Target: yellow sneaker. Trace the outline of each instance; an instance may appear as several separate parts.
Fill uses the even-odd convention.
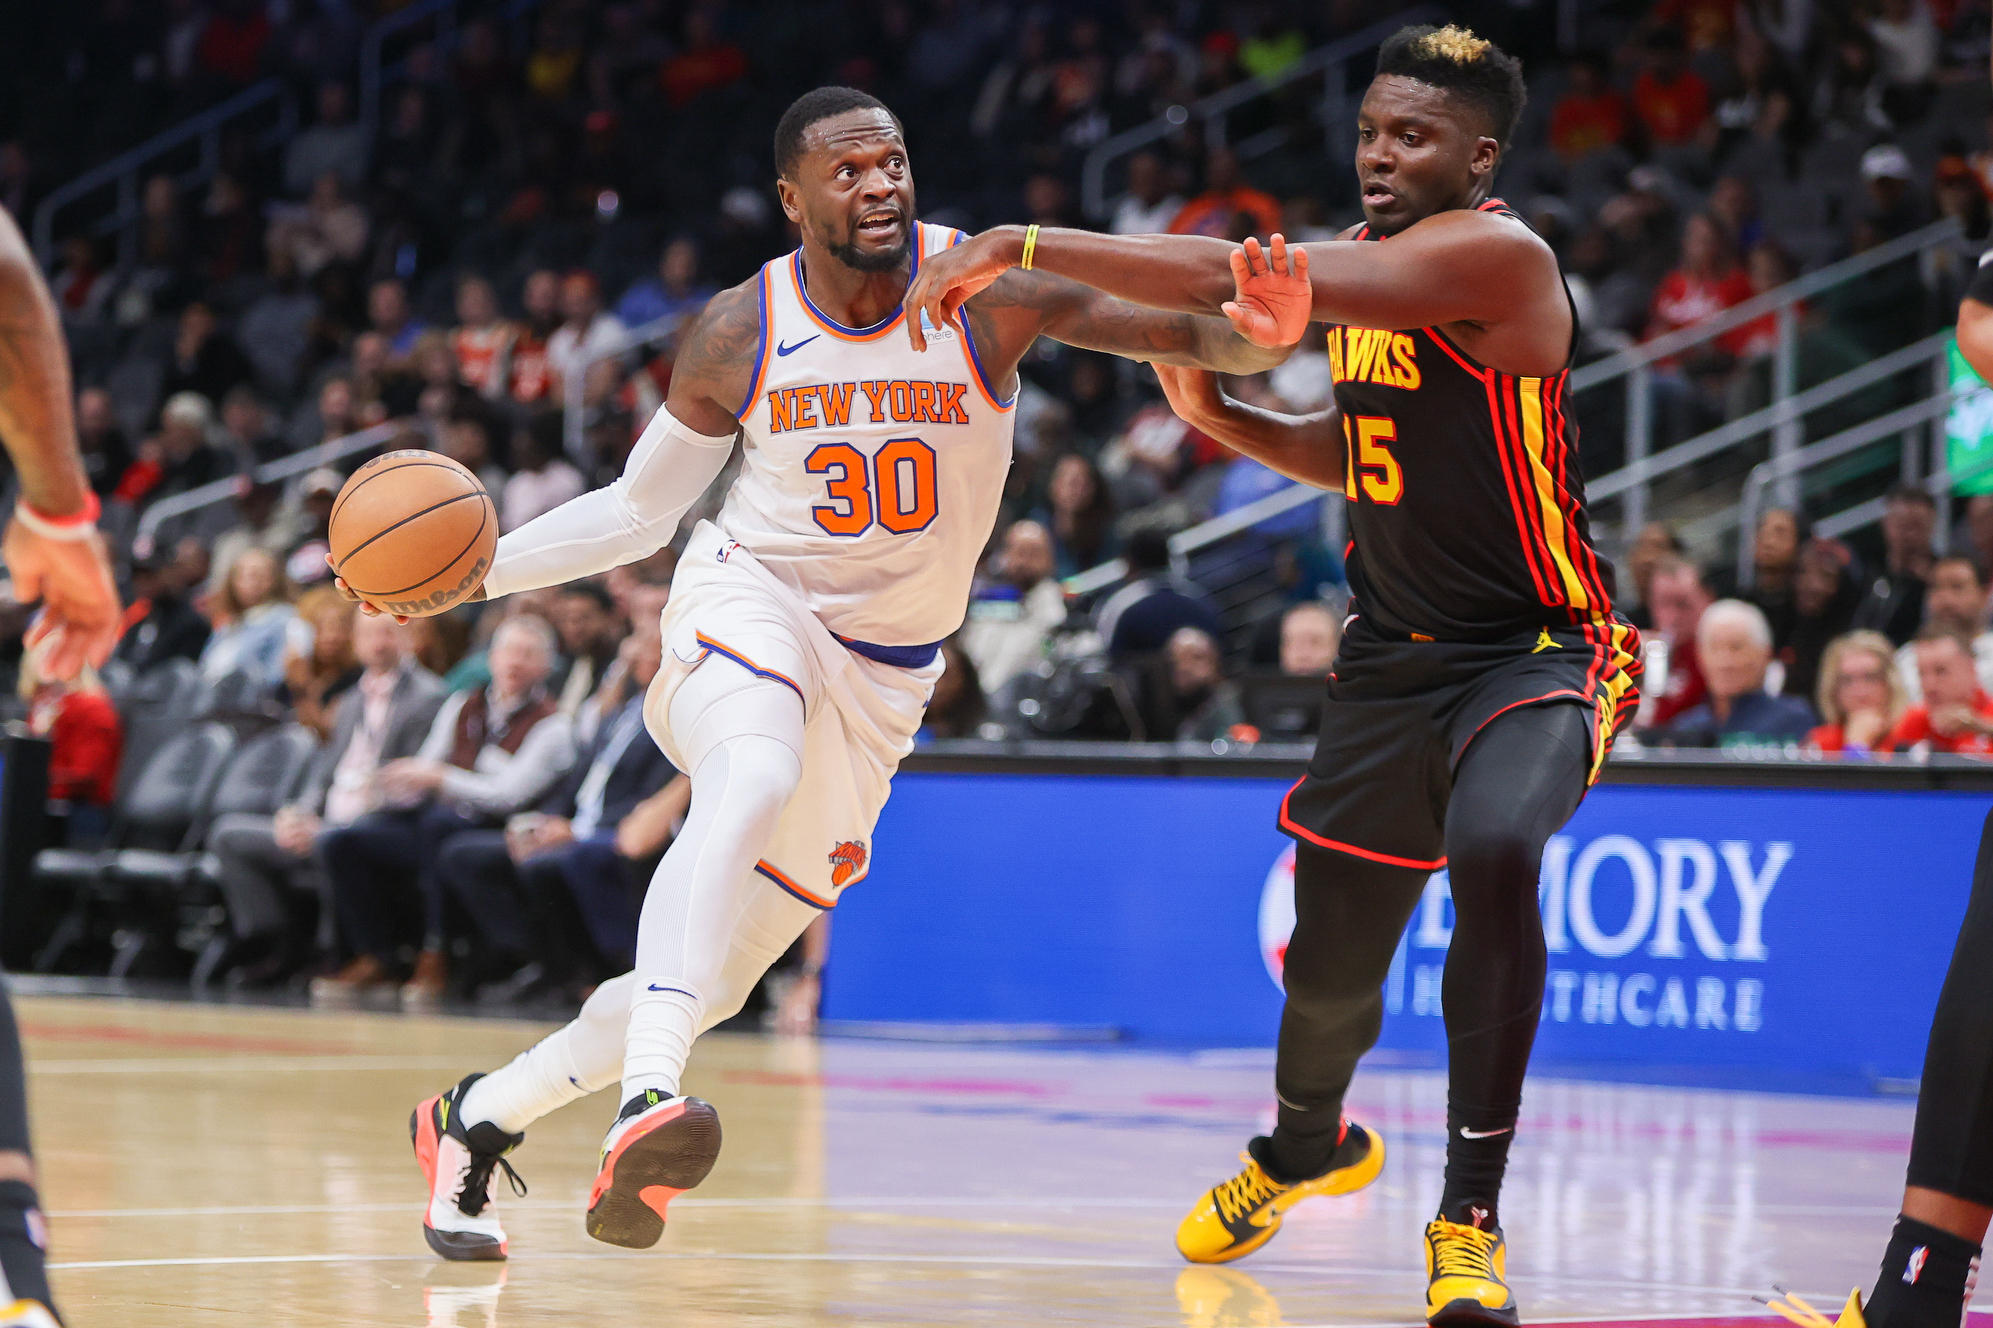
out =
[[[1248,1255],[1266,1243],[1280,1227],[1283,1213],[1302,1200],[1313,1196],[1349,1194],[1375,1181],[1384,1164],[1385,1150],[1381,1137],[1345,1120],[1343,1138],[1323,1175],[1289,1184],[1272,1179],[1254,1153],[1265,1146],[1264,1137],[1255,1140],[1241,1156],[1244,1168],[1238,1175],[1209,1191],[1179,1224],[1176,1240],[1180,1254],[1194,1263],[1223,1263]]]
[[[0,1328],[60,1328],[59,1322],[48,1308],[39,1302],[23,1299],[0,1308]]]
[[[1831,1321],[1798,1296],[1779,1288],[1773,1288],[1780,1292],[1780,1298],[1764,1302],[1769,1308],[1800,1328],[1867,1328],[1859,1289],[1852,1291],[1837,1321]]]
[[[1461,1215],[1471,1218],[1466,1224],[1436,1217],[1425,1230],[1425,1265],[1429,1280],[1426,1321],[1437,1328],[1464,1328],[1475,1325],[1518,1325],[1520,1312],[1505,1279],[1505,1242],[1500,1228],[1491,1222],[1489,1210],[1462,1204]]]

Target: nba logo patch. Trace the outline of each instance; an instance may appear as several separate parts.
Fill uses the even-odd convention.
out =
[[[1928,1246],[1917,1246],[1910,1254],[1901,1281],[1907,1285],[1916,1285],[1928,1258],[1929,1250]]]
[[[737,540],[727,539],[716,552],[716,562],[726,563],[734,553],[744,548]]]
[[[868,857],[867,849],[863,844],[853,841],[837,843],[827,858],[832,868],[832,885],[841,888],[863,869]]]

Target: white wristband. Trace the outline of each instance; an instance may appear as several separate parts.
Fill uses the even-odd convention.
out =
[[[51,518],[37,512],[24,501],[17,501],[15,516],[25,527],[44,538],[67,542],[80,542],[88,540],[97,532],[96,519],[101,509],[100,502],[91,494],[84,510],[75,516],[64,518]]]

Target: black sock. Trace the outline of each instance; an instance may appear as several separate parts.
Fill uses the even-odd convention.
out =
[[[1488,1228],[1497,1224],[1497,1202],[1505,1174],[1509,1150],[1514,1137],[1515,1117],[1497,1121],[1481,1115],[1461,1116],[1448,1111],[1446,1160],[1440,1215],[1451,1221]]]
[[[0,1181],[0,1269],[14,1298],[39,1301],[53,1310],[53,1302],[45,1270],[45,1228],[34,1187],[18,1180]]]
[[[1898,1217],[1885,1253],[1876,1287],[1863,1310],[1869,1328],[1960,1328],[1971,1286],[1976,1277],[1980,1246],[1964,1238],[1906,1216]]]

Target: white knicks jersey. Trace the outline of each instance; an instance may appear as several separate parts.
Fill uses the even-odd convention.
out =
[[[1000,399],[967,335],[953,328],[927,329],[928,351],[912,350],[899,308],[875,327],[854,330],[835,323],[810,304],[800,251],[765,265],[760,276],[761,338],[757,365],[740,413],[745,463],[726,500],[717,525],[796,591],[831,632],[848,640],[885,647],[922,647],[946,639],[964,620],[974,571],[993,528],[1011,460],[1015,402]],[[914,263],[959,241],[961,232],[915,223]]]

